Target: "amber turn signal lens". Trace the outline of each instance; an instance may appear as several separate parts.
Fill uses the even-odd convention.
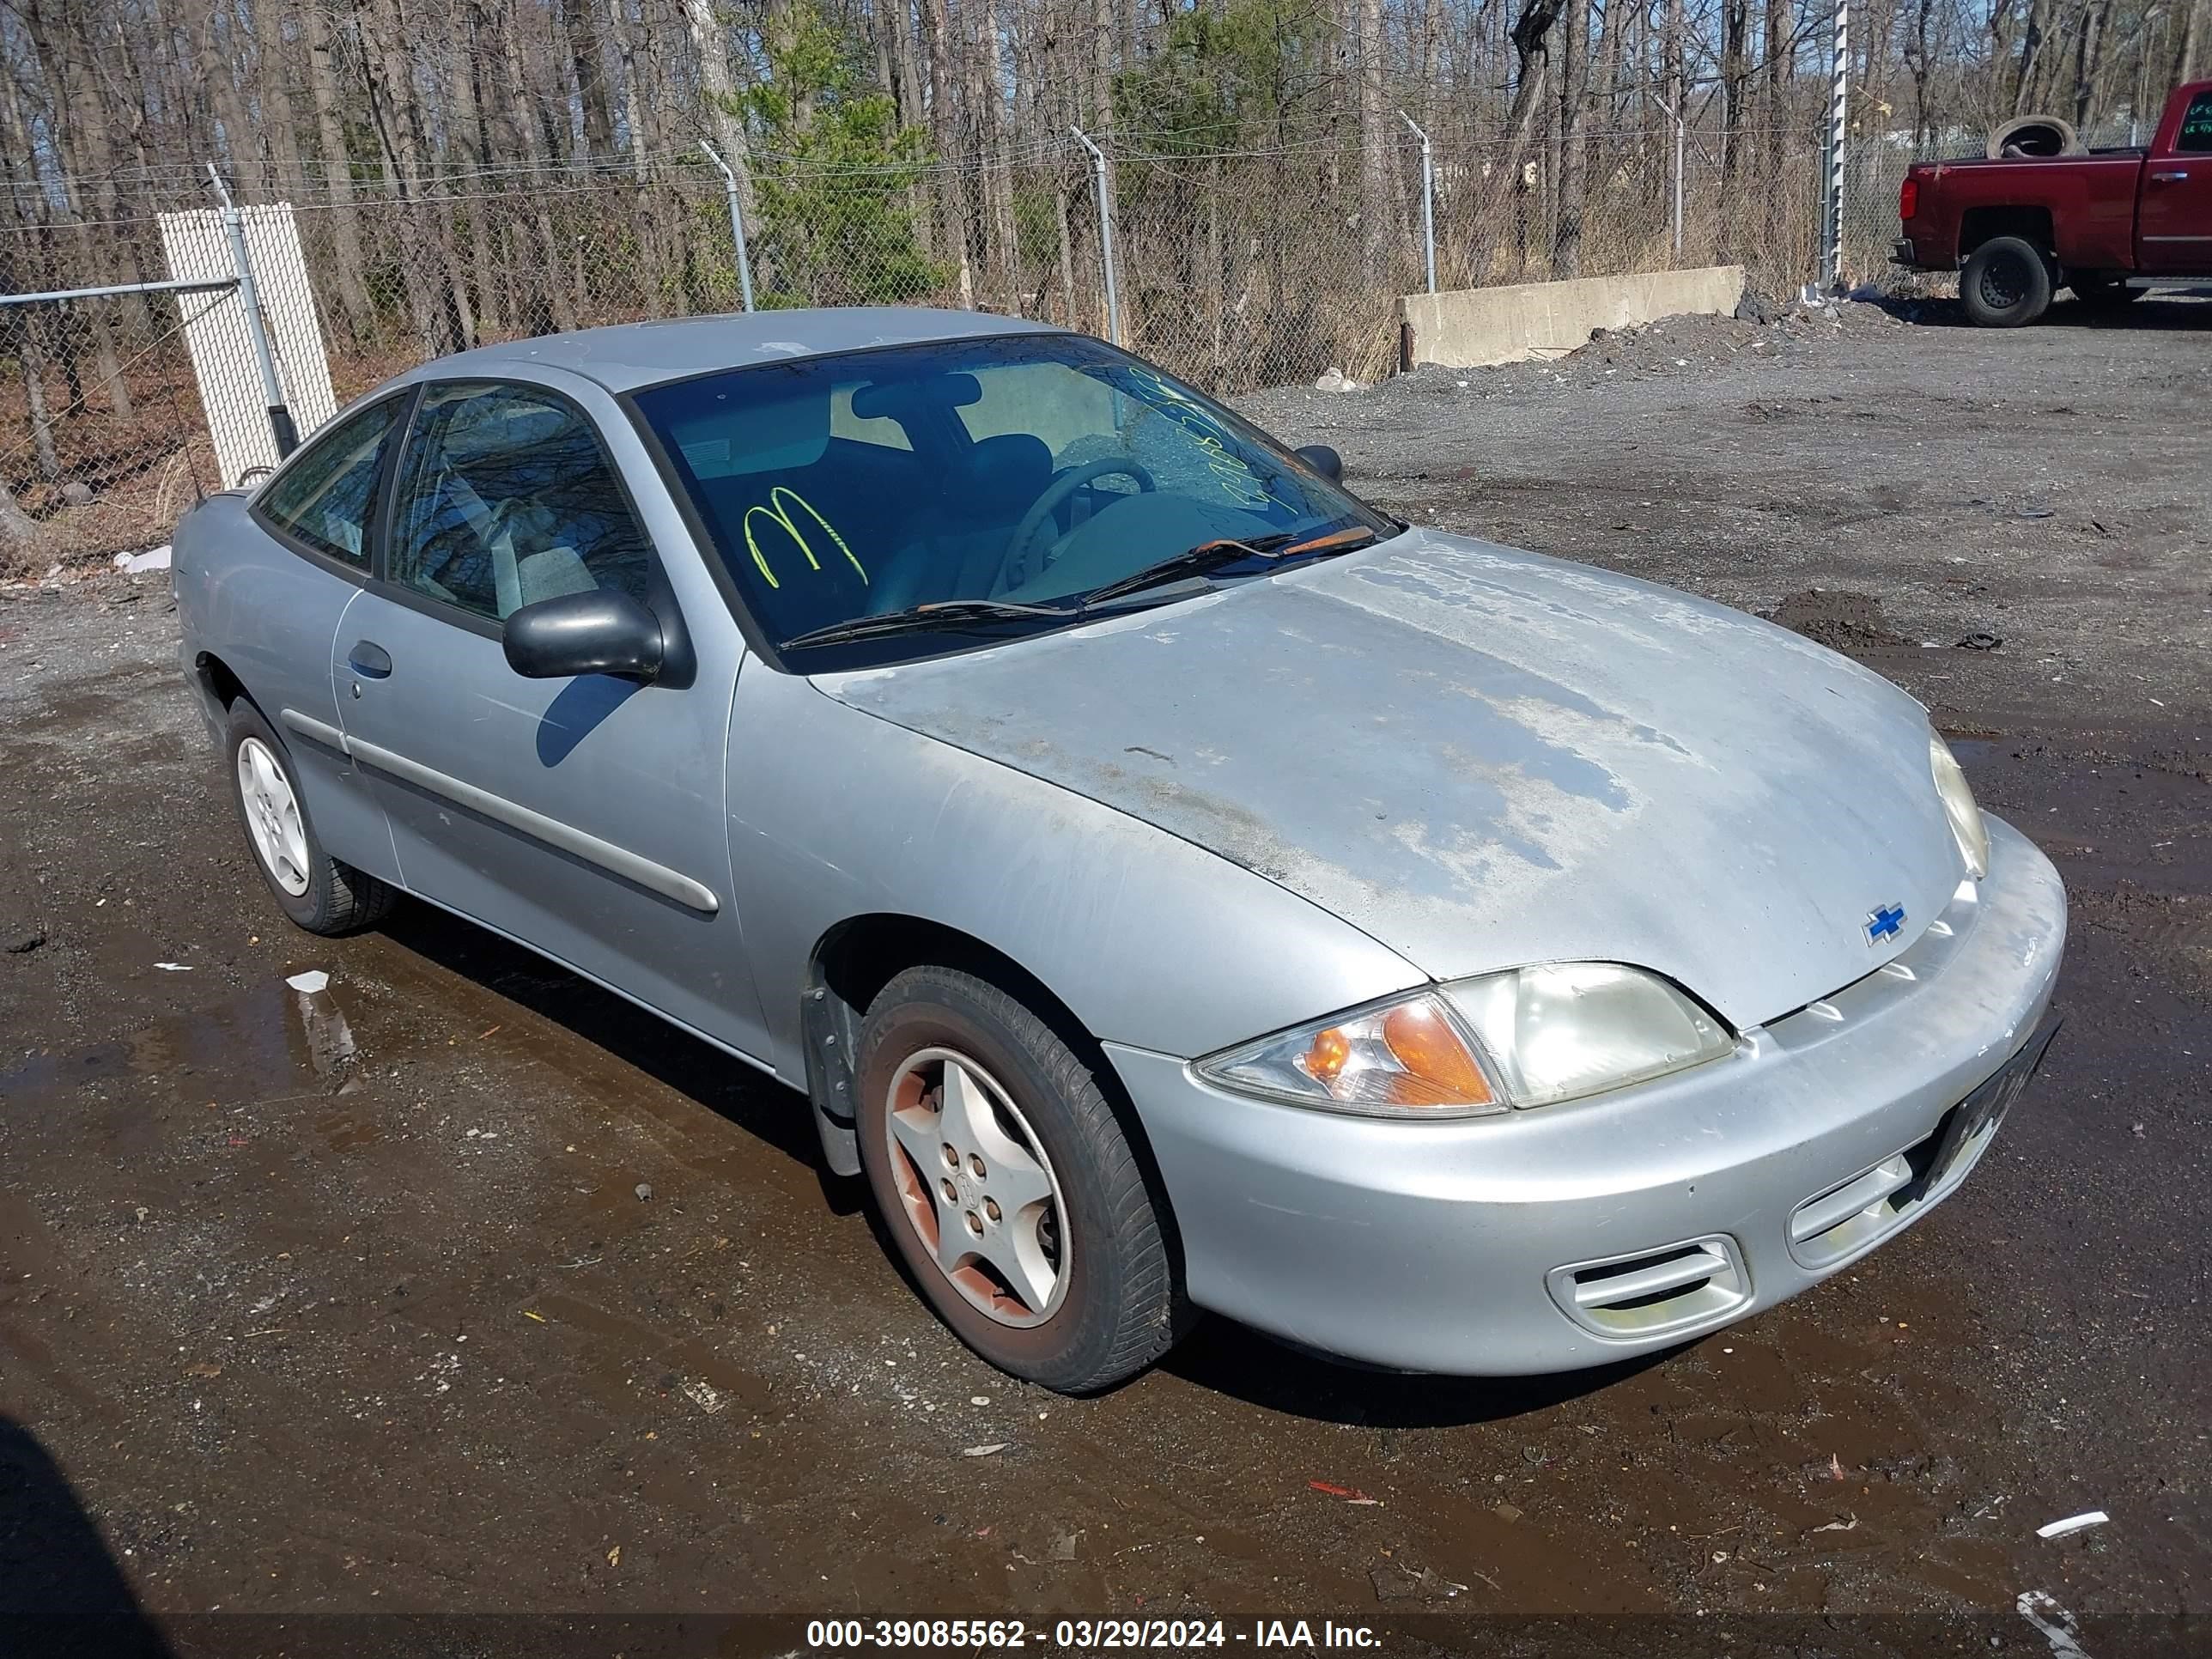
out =
[[[1462,1038],[1435,1006],[1425,1000],[1397,1008],[1388,1013],[1382,1025],[1385,1043],[1407,1075],[1394,1081],[1393,1097],[1405,1104],[1427,1104],[1447,1101],[1471,1106],[1492,1102],[1492,1091]]]
[[[1331,1027],[1316,1033],[1309,1051],[1301,1058],[1300,1064],[1309,1075],[1325,1084],[1334,1081],[1342,1073],[1351,1055],[1350,1040],[1341,1030]]]

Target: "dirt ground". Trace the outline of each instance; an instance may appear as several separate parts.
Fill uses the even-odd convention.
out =
[[[1674,583],[1791,623],[1897,678],[1953,732],[1979,795],[2058,860],[2075,905],[2058,1045],[1975,1179],[1925,1223],[1814,1293],[1681,1350],[1611,1371],[1512,1384],[1380,1376],[1311,1360],[1215,1320],[1158,1370],[1107,1398],[1073,1403],[1011,1383],[962,1350],[898,1279],[848,1184],[818,1176],[801,1103],[613,999],[469,927],[409,907],[382,933],[330,945],[289,930],[256,877],[178,673],[165,577],[6,590],[0,621],[0,1651],[12,1616],[90,1610],[175,1653],[803,1651],[803,1625],[712,1626],[708,1614],[1027,1615],[1042,1644],[1055,1617],[1224,1615],[1236,1648],[1261,1616],[1382,1626],[1395,1651],[2079,1655],[2118,1659],[2212,1644],[2212,568],[2211,302],[2154,297],[2110,328],[2059,307],[2043,327],[1992,334],[1853,307],[1774,325],[1679,319],[1540,366],[1421,373],[1371,392],[1267,393],[1251,409],[1286,440],[1339,445],[1356,488],[1402,514]],[[53,1626],[20,1651],[118,1651]],[[2110,1522],[2047,1540],[2039,1525],[2094,1509]],[[312,1006],[283,981],[306,968],[333,977]],[[559,1616],[382,1624],[365,1614]]]

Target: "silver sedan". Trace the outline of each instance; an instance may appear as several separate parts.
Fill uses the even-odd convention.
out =
[[[404,890],[534,948],[802,1092],[830,1170],[865,1176],[908,1273],[945,1322],[993,1364],[1056,1389],[1097,1390],[1139,1370],[1209,1309],[1305,1346],[1394,1368],[1513,1374],[1596,1364],[1699,1334],[1806,1288],[1922,1217],[1968,1176],[2043,1053],[2066,907],[2053,867],[2021,835],[1983,814],[1920,704],[1847,659],[1744,614],[1589,568],[1399,523],[1348,494],[1328,450],[1290,451],[1171,377],[1092,338],[1004,318],[902,309],[775,313],[600,330],[479,349],[418,368],[343,411],[261,485],[199,506],[175,537],[184,665],[224,753],[246,836],[278,905],[316,933],[371,925]]]

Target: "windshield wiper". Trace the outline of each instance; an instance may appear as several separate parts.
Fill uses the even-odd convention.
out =
[[[1311,538],[1273,550],[1272,556],[1280,559],[1326,551],[1340,551],[1370,544],[1378,539],[1377,532],[1368,526],[1357,526]]]
[[[805,631],[781,642],[781,649],[855,641],[890,635],[983,622],[1040,617],[1064,620],[1081,615],[1084,607],[1043,605],[985,599],[972,599],[928,603],[889,612],[857,617]]]
[[[1248,539],[1218,538],[1201,544],[1097,588],[1085,597],[1087,608],[1182,577],[1206,573],[1248,558],[1280,561],[1317,553],[1345,550],[1377,540],[1376,532],[1362,525],[1293,542],[1288,532]]]
[[[1187,576],[1204,574],[1249,558],[1272,559],[1281,556],[1266,544],[1276,538],[1270,537],[1254,543],[1224,538],[1203,543],[1092,590],[1085,599],[1087,608]]]

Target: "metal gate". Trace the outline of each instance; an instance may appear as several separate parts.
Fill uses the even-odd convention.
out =
[[[165,544],[178,515],[205,490],[234,487],[272,465],[331,412],[334,400],[322,341],[289,207],[232,208],[226,198],[221,209],[161,216],[161,239],[173,276],[162,280],[0,295],[0,370],[13,369],[0,384],[0,578],[37,576],[53,568]]]

